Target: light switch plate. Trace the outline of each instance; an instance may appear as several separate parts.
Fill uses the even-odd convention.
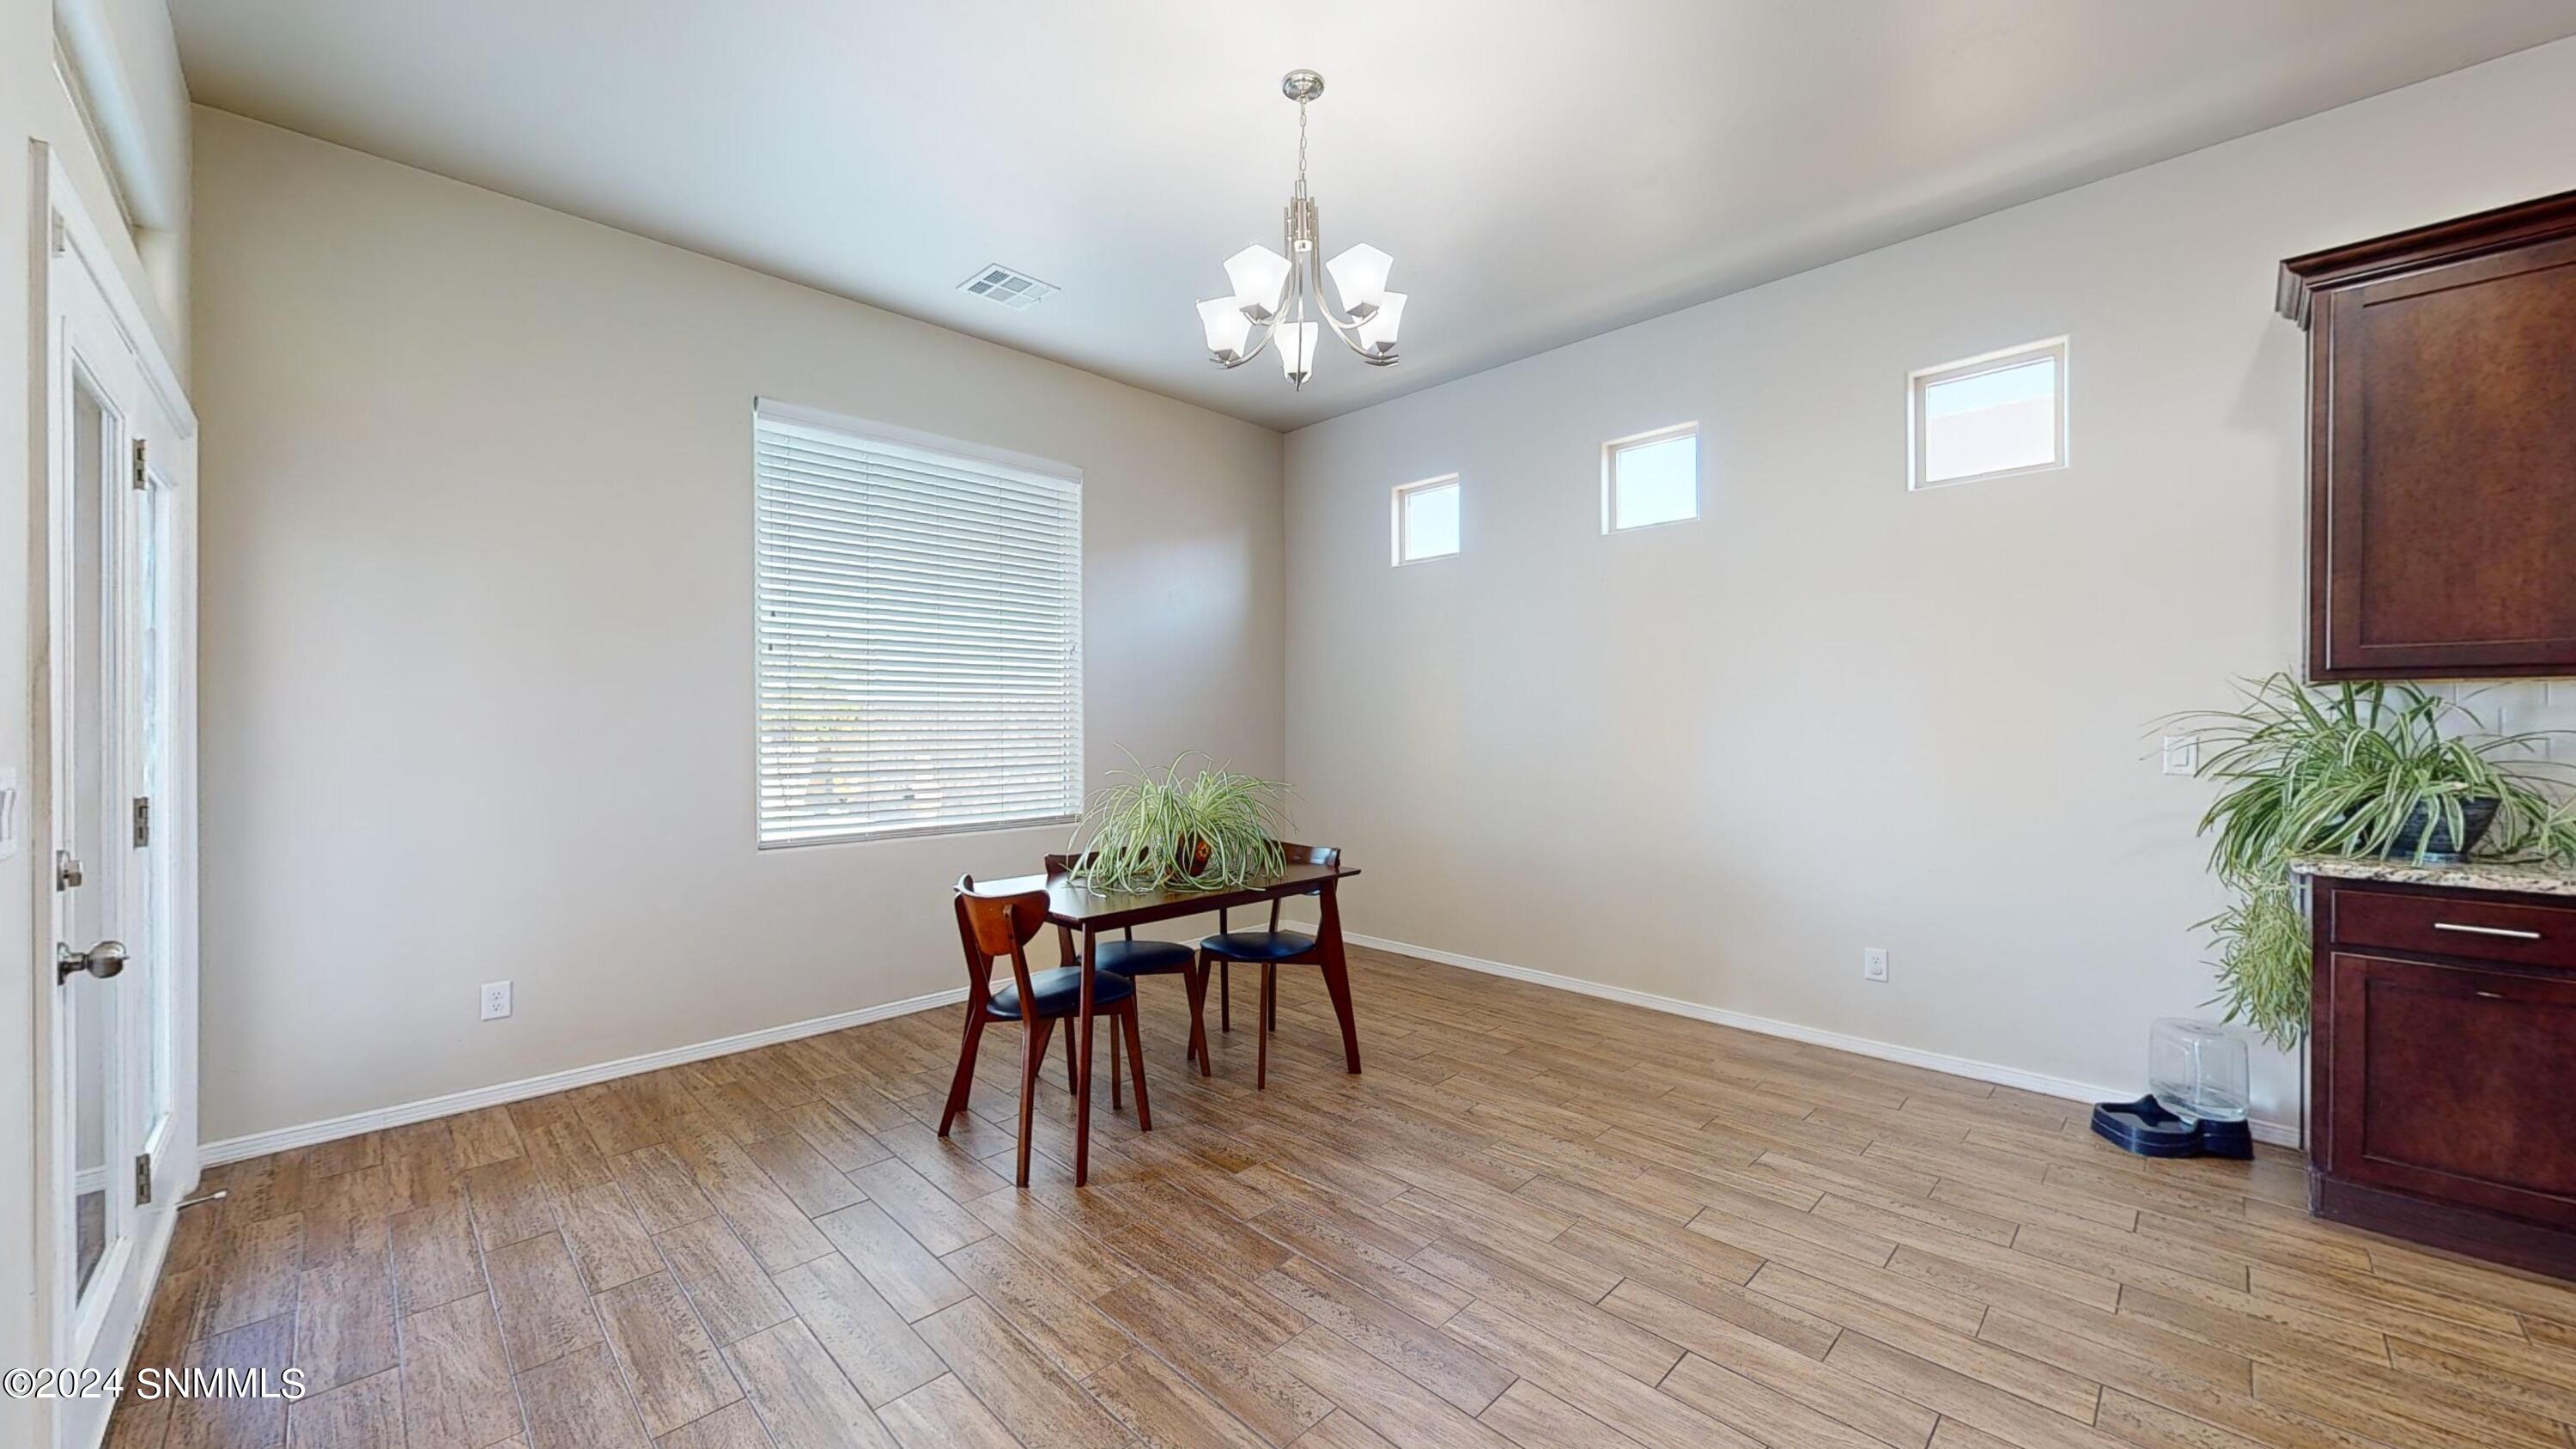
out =
[[[2196,736],[2170,735],[2164,737],[2162,743],[2162,774],[2188,776],[2196,772],[2198,765],[2198,741]]]
[[[19,773],[16,769],[0,770],[0,861],[14,857],[22,847],[24,835],[20,819]]]

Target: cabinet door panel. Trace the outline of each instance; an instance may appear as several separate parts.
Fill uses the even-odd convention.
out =
[[[2576,1225],[2576,1134],[2564,1112],[2576,1095],[2576,980],[2341,953],[2330,957],[2335,1044],[2331,1131],[2335,1172],[2342,1177],[2548,1222]]]
[[[2327,371],[2316,386],[2331,415],[2319,464],[2330,501],[2310,548],[2324,581],[2321,677],[2428,673],[2565,673],[2576,668],[2576,593],[2565,561],[2576,554],[2576,253],[2576,241],[2558,240],[2336,291],[2319,313]]]

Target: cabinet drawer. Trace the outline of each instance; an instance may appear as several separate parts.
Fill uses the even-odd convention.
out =
[[[2464,891],[2422,896],[2336,885],[2327,895],[2331,936],[2334,945],[2471,958],[2495,962],[2576,970],[2576,909],[2495,902]]]

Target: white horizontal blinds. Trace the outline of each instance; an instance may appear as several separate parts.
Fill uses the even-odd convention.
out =
[[[761,845],[1068,820],[1079,814],[1081,791],[1080,485],[1074,480],[762,413],[756,419],[756,580],[758,615],[758,834]]]

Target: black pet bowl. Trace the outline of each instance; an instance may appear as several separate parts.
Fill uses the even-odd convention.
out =
[[[2152,1094],[2134,1101],[2096,1104],[2090,1120],[2095,1134],[2136,1155],[2161,1158],[2207,1156],[2249,1159],[2253,1154],[2250,1133],[2245,1122],[2188,1121],[2164,1109]]]

